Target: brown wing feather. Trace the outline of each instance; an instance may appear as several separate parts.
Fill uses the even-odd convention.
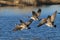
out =
[[[53,15],[51,17],[51,22],[55,22],[54,21],[56,17],[57,11],[55,11]]]
[[[41,26],[47,22],[47,19],[45,18],[43,19],[42,19],[40,23],[39,22],[38,27]]]
[[[27,22],[26,21],[27,28],[33,21],[33,19],[31,19]]]
[[[36,14],[35,11],[32,11],[32,15],[35,15]]]

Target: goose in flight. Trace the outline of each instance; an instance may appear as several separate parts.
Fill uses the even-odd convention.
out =
[[[33,11],[32,10],[32,15],[31,19],[35,20],[39,20],[39,18],[37,17],[39,17],[41,13],[41,9],[37,9],[39,10],[37,12]]]
[[[54,25],[54,21],[56,17],[57,11],[56,11],[51,15],[53,16],[48,15],[48,17],[41,20],[41,21],[38,25],[38,27],[43,26],[41,25],[45,24],[49,27],[56,27],[56,25]]]
[[[30,29],[29,25],[34,21],[31,19],[27,22],[22,22],[24,21],[20,20],[21,24],[17,25],[16,25],[15,29],[12,30],[14,31],[26,29]]]

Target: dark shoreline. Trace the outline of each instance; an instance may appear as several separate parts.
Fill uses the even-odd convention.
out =
[[[17,5],[10,5],[4,4],[0,5],[0,7],[7,7],[8,6],[13,7],[17,7],[15,6],[20,7],[30,7],[28,6],[38,7],[42,5],[60,5],[60,3],[42,3],[38,4],[36,6],[32,5],[28,4],[30,5],[23,4]]]
[[[16,6],[20,7],[31,6],[35,6],[35,7],[43,5],[56,5],[60,4],[60,1],[56,0],[55,1],[53,0],[28,0],[30,1],[24,0],[20,0],[10,1],[6,1],[2,0],[1,2],[0,0],[0,7],[9,6],[15,7]]]

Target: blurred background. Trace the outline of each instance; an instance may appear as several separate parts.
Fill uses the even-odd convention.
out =
[[[56,15],[55,24],[58,26],[56,28],[52,28],[48,27],[45,25],[42,26],[38,28],[37,25],[38,25],[40,21],[36,20],[38,21],[33,21],[33,23],[28,27],[31,27],[31,29],[27,30],[26,29],[19,31],[21,30],[14,32],[13,29],[17,26],[14,24],[20,24],[20,21],[18,20],[22,19],[25,23],[26,22],[31,18],[26,17],[29,16],[31,17],[32,15],[32,11],[38,12],[36,11],[40,8],[42,11],[41,12],[41,16],[40,14],[39,18],[45,18],[49,15],[51,15],[57,10],[58,13],[60,13],[60,7],[59,3],[60,5],[60,0],[0,0],[0,40],[60,40],[60,14],[58,14]]]
[[[19,7],[24,6],[22,7],[27,6],[39,6],[43,4],[49,5],[54,4],[60,4],[60,0],[0,0],[0,6],[21,6]]]

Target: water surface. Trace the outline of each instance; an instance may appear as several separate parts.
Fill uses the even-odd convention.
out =
[[[50,6],[42,6],[37,8],[31,7],[24,8],[22,9],[15,7],[0,7],[0,40],[60,40],[60,14],[57,14],[55,21],[55,24],[58,26],[56,28],[52,28],[48,27],[45,25],[44,25],[39,28],[38,29],[37,25],[39,22],[40,21],[35,21],[30,25],[31,29],[27,30],[25,29],[21,31],[15,31],[17,32],[12,31],[15,27],[16,25],[14,24],[20,24],[19,19],[21,19],[25,22],[26,22],[30,19],[26,17],[28,16],[32,16],[32,11],[34,11],[32,10],[37,11],[40,7],[42,10],[41,14],[39,18],[45,18],[49,15],[51,15],[57,10],[59,13],[60,11],[60,5],[52,5]]]

